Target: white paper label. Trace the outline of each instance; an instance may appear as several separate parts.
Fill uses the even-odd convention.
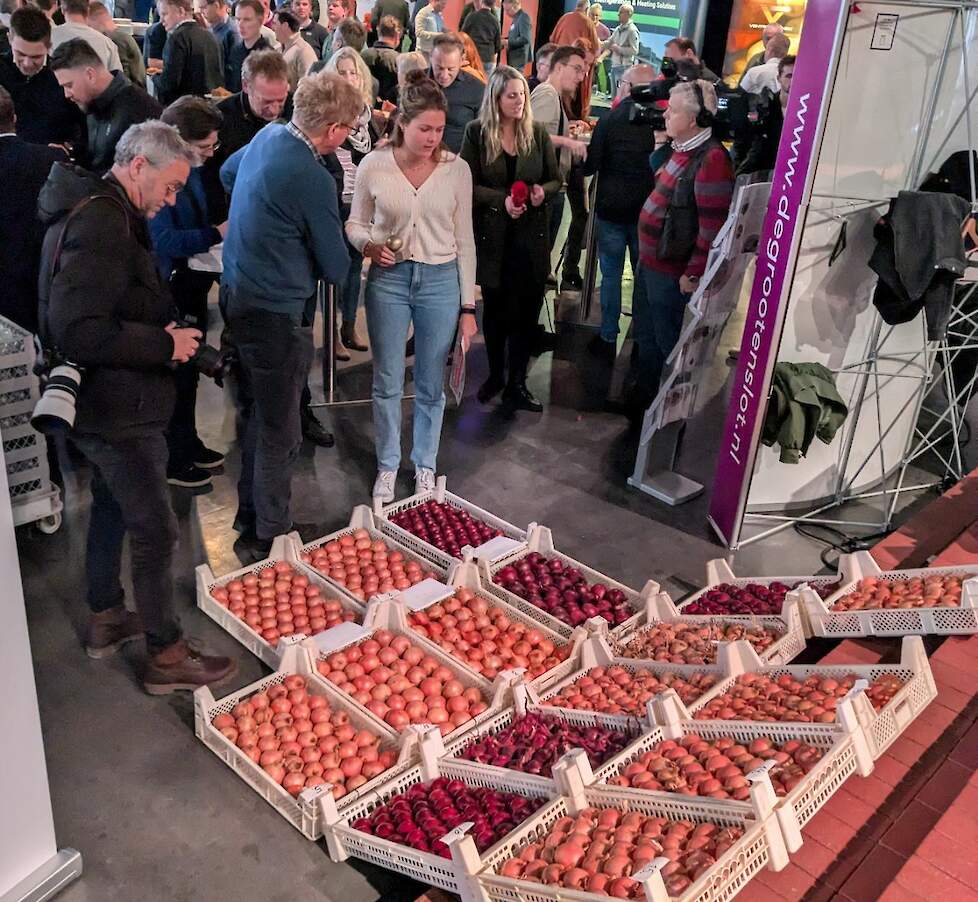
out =
[[[322,632],[312,637],[320,652],[328,653],[364,638],[369,635],[371,631],[358,624],[350,622],[345,622]]]
[[[432,578],[427,578],[400,593],[400,598],[409,610],[416,611],[422,610],[435,603],[452,596],[455,590]]]
[[[523,542],[504,536],[498,536],[473,549],[473,557],[477,559],[481,559],[493,561],[511,554],[523,546]]]

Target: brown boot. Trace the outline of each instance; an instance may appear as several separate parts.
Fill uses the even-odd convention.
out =
[[[143,680],[145,692],[152,695],[162,695],[181,690],[193,691],[204,685],[218,682],[234,674],[237,669],[237,663],[228,657],[203,655],[182,639],[148,658]]]
[[[366,344],[357,333],[355,321],[348,322],[344,321],[341,327],[341,337],[343,345],[348,349],[362,352],[369,350]]]
[[[137,614],[128,611],[124,606],[120,605],[104,611],[90,614],[85,643],[85,649],[88,656],[94,659],[101,659],[113,655],[122,645],[143,637],[143,628]]]
[[[339,330],[335,330],[334,335],[334,356],[336,360],[344,362],[351,359],[349,352],[345,348],[341,338]]]

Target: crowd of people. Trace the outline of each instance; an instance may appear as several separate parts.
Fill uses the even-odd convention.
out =
[[[234,670],[233,661],[201,653],[184,639],[172,607],[172,554],[177,532],[168,486],[203,488],[225,457],[202,442],[195,419],[200,375],[230,375],[241,418],[236,552],[244,564],[267,557],[273,539],[293,528],[290,482],[303,438],[328,448],[334,439],[311,410],[309,384],[319,283],[334,285],[338,301],[337,354],[371,350],[377,500],[392,501],[400,471],[405,358],[414,353],[411,453],[416,491],[433,489],[444,413],[446,365],[455,347],[465,351],[478,331],[478,298],[490,373],[477,392],[477,402],[539,413],[545,408],[526,383],[565,203],[571,212],[561,274],[562,289],[581,288],[580,258],[588,216],[587,178],[599,176],[595,200],[603,318],[590,350],[611,360],[617,355],[626,251],[632,260],[635,357],[629,407],[640,413],[652,399],[734,189],[734,164],[712,128],[718,104],[714,81],[685,37],[671,40],[666,55],[696,69],[669,91],[662,132],[642,124],[631,92],[661,77],[640,59],[631,7],[622,3],[614,30],[584,0],[559,20],[549,42],[533,48],[533,24],[518,0],[504,0],[510,26],[504,37],[493,0],[476,0],[451,31],[444,20],[446,0],[377,0],[368,26],[344,0],[293,0],[272,10],[266,0],[207,0],[196,14],[190,0],[158,0],[159,21],[147,31],[140,54],[101,2],[60,0],[65,24],[52,24],[51,11],[17,0],[18,5],[5,20],[10,56],[0,55],[0,164],[11,177],[0,223],[1,313],[38,335],[51,359],[69,361],[82,372],[71,442],[91,468],[92,509],[88,545],[89,654],[98,658],[145,634],[149,657],[143,680],[147,691],[160,694],[221,679]],[[772,33],[748,78],[785,101],[793,65],[782,36]],[[595,70],[607,59],[615,103],[593,130],[588,114]],[[218,369],[203,362],[210,296],[217,285],[222,328]],[[123,536],[129,533],[135,612],[126,611],[119,576]],[[768,158],[777,139],[766,134],[744,152]],[[194,265],[200,257],[217,255],[223,267]],[[357,331],[362,296],[368,334]]]

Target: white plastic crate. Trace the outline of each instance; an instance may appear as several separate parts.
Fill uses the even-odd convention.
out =
[[[10,462],[46,457],[47,453],[47,447],[43,436],[32,427],[30,423],[31,413],[27,412],[5,416],[0,410],[0,439],[3,445],[3,454],[5,461]]]
[[[446,490],[446,477],[438,476],[434,491],[420,493],[384,506],[375,501],[374,513],[375,523],[381,531],[390,535],[402,545],[443,568],[448,568],[461,560],[439,549],[392,522],[390,518],[394,515],[432,500],[465,511],[473,517],[500,531],[503,535],[470,550],[473,557],[485,559],[492,563],[509,555],[526,542],[527,531],[514,525]]]
[[[652,797],[653,794],[602,786],[575,788],[547,806],[511,835],[477,878],[484,899],[501,902],[549,902],[569,900],[576,902],[598,902],[609,898],[605,895],[501,876],[496,871],[502,862],[517,855],[524,846],[544,839],[560,817],[577,814],[586,807],[611,808],[680,820],[744,828],[744,835],[707,871],[680,896],[668,896],[660,871],[670,860],[661,856],[632,877],[643,885],[645,897],[650,902],[718,902],[734,897],[764,866],[776,871],[788,866],[788,853],[774,810],[774,795],[764,772],[752,775],[754,809],[750,816],[709,800]]]
[[[865,734],[873,760],[878,759],[895,740],[937,695],[937,689],[921,637],[910,636],[903,639],[900,663],[895,665],[859,665],[851,664],[815,665],[784,665],[773,667],[752,668],[752,671],[775,677],[786,674],[802,679],[813,674],[823,678],[841,678],[851,674],[870,683],[878,677],[887,674],[899,676],[904,682],[903,686],[883,709],[877,713],[863,693],[853,693],[853,711]],[[658,696],[655,721],[657,725],[676,727],[684,721],[691,721],[694,725],[716,723],[736,730],[751,724],[767,725],[777,722],[728,720],[694,720],[692,715],[709,701],[726,693],[737,679],[732,676],[722,681],[687,709],[673,692]],[[792,728],[795,738],[808,740],[826,728],[838,728],[836,723],[820,724],[801,722],[784,722]]]
[[[34,354],[33,338],[31,333],[4,317],[0,316],[0,362],[5,362],[9,360],[18,360],[22,357],[29,357],[33,362]]]
[[[530,553],[536,552],[549,559],[558,558],[566,567],[577,569],[589,584],[602,583],[609,588],[621,590],[635,614],[611,631],[613,637],[624,635],[636,628],[645,616],[646,599],[658,593],[661,587],[654,581],[649,579],[640,593],[555,550],[551,529],[538,525],[532,527],[528,534],[526,546],[492,564],[480,558],[477,563],[484,587],[495,595],[560,635],[569,636],[574,628],[554,617],[530,602],[523,599],[494,582],[493,578],[500,570],[517,562]]]
[[[380,748],[385,751],[398,750],[398,761],[384,772],[335,802],[340,812],[355,805],[357,801],[407,771],[419,761],[421,732],[408,732],[400,739],[388,728],[381,729],[373,722],[364,717],[359,709],[341,692],[318,676],[310,652],[294,641],[284,643],[280,667],[275,672],[240,690],[217,701],[206,685],[194,692],[195,732],[199,739],[292,825],[310,840],[317,840],[323,834],[318,797],[321,792],[330,792],[331,785],[305,790],[296,799],[277,783],[257,764],[213,726],[212,721],[218,714],[229,713],[240,701],[283,682],[291,673],[307,677],[310,693],[326,697],[332,709],[346,712],[356,729],[367,729],[381,737]]]
[[[813,591],[803,590],[801,594],[813,635],[834,638],[873,636],[936,635],[957,635],[978,633],[978,566],[957,566],[937,568],[882,571],[868,551],[846,556],[843,568],[848,576],[846,584],[824,601]],[[855,590],[859,581],[867,577],[874,577],[882,581],[895,581],[936,575],[962,577],[961,605],[924,608],[867,609],[843,611],[832,611],[833,606]]]
[[[684,615],[676,607],[667,593],[661,592],[646,600],[646,615],[641,625],[631,632],[616,639],[612,646],[620,657],[625,647],[638,636],[649,630],[655,623],[687,623],[696,625],[713,624],[739,624],[767,629],[778,632],[782,635],[760,655],[761,659],[770,664],[787,663],[803,651],[806,646],[800,600],[793,597],[787,598],[780,615],[755,617],[731,615]]]
[[[676,607],[681,617],[692,616],[684,613],[684,608],[703,597],[711,589],[721,584],[729,584],[743,589],[752,584],[767,586],[779,582],[799,590],[803,585],[822,589],[848,580],[846,574],[840,570],[839,574],[815,576],[783,576],[737,577],[724,559],[713,559],[706,564],[706,583],[704,587],[681,601]],[[806,636],[811,634],[809,625],[805,618],[806,612],[803,605],[801,611]],[[737,616],[724,614],[716,616]]]
[[[12,390],[0,390],[0,416],[7,417],[25,413],[30,414],[33,410],[40,395],[35,385],[31,386]]]
[[[338,600],[346,610],[354,612],[357,622],[362,621],[366,609],[355,600],[338,590],[333,582],[327,580],[310,568],[304,567],[298,560],[294,550],[299,541],[296,533],[293,540],[286,536],[277,537],[273,542],[269,558],[219,577],[215,576],[209,565],[205,564],[196,567],[197,607],[248,650],[274,670],[279,666],[280,652],[245,622],[215,600],[210,590],[251,573],[257,574],[281,561],[287,562],[298,572],[308,576],[311,582],[319,587],[326,597]]]
[[[418,783],[429,784],[438,777],[458,779],[470,786],[482,786],[535,798],[551,799],[554,793],[518,778],[526,776],[509,772],[504,780],[491,776],[478,777],[454,767],[452,762],[424,756],[421,764],[409,769],[370,794],[363,795],[352,805],[338,812],[332,797],[325,793],[319,795],[325,839],[331,859],[338,862],[354,857],[368,861],[426,884],[459,894],[464,902],[474,902],[478,897],[474,873],[502,858],[501,853],[510,848],[511,838],[523,830],[522,824],[480,856],[466,830],[471,824],[461,825],[442,839],[454,852],[451,860],[354,829],[351,824]],[[466,845],[467,860],[459,858],[456,849],[461,842]],[[526,823],[532,822],[539,814],[535,814]]]
[[[328,581],[336,591],[341,592],[354,602],[363,605],[371,599],[360,599],[346,587],[330,578],[328,574],[316,569],[312,564],[301,560],[301,556],[309,553],[331,542],[336,541],[361,529],[365,530],[372,540],[382,540],[392,549],[402,552],[407,560],[414,561],[422,565],[426,571],[433,573],[435,578],[443,581],[447,574],[446,570],[403,545],[393,538],[380,530],[369,508],[364,505],[359,505],[354,508],[349,525],[328,535],[302,545],[300,538],[294,534],[288,538],[297,559],[306,571]]]
[[[329,631],[306,641],[307,646],[317,654],[318,661],[324,661],[330,656],[369,639],[374,631],[384,629],[398,635],[403,635],[453,673],[465,688],[476,687],[483,696],[488,709],[443,736],[446,742],[466,734],[478,725],[491,717],[503,707],[514,675],[512,671],[504,671],[492,682],[460,665],[455,659],[399,621],[397,606],[385,604],[383,598],[378,598],[371,605],[364,625],[356,627],[346,624],[335,632]],[[338,687],[333,687],[376,723],[390,729],[389,725]]]

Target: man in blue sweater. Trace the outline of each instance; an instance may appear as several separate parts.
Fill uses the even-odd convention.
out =
[[[290,530],[291,473],[301,443],[300,400],[313,359],[312,321],[314,317],[317,280],[341,285],[349,265],[337,201],[336,185],[323,160],[347,139],[362,110],[362,95],[335,73],[323,72],[302,79],[294,96],[293,118],[287,125],[269,124],[222,166],[221,179],[232,198],[223,256],[222,297],[231,333],[254,402],[244,434],[236,529],[242,534],[234,548],[245,564],[267,557],[274,537]]]

